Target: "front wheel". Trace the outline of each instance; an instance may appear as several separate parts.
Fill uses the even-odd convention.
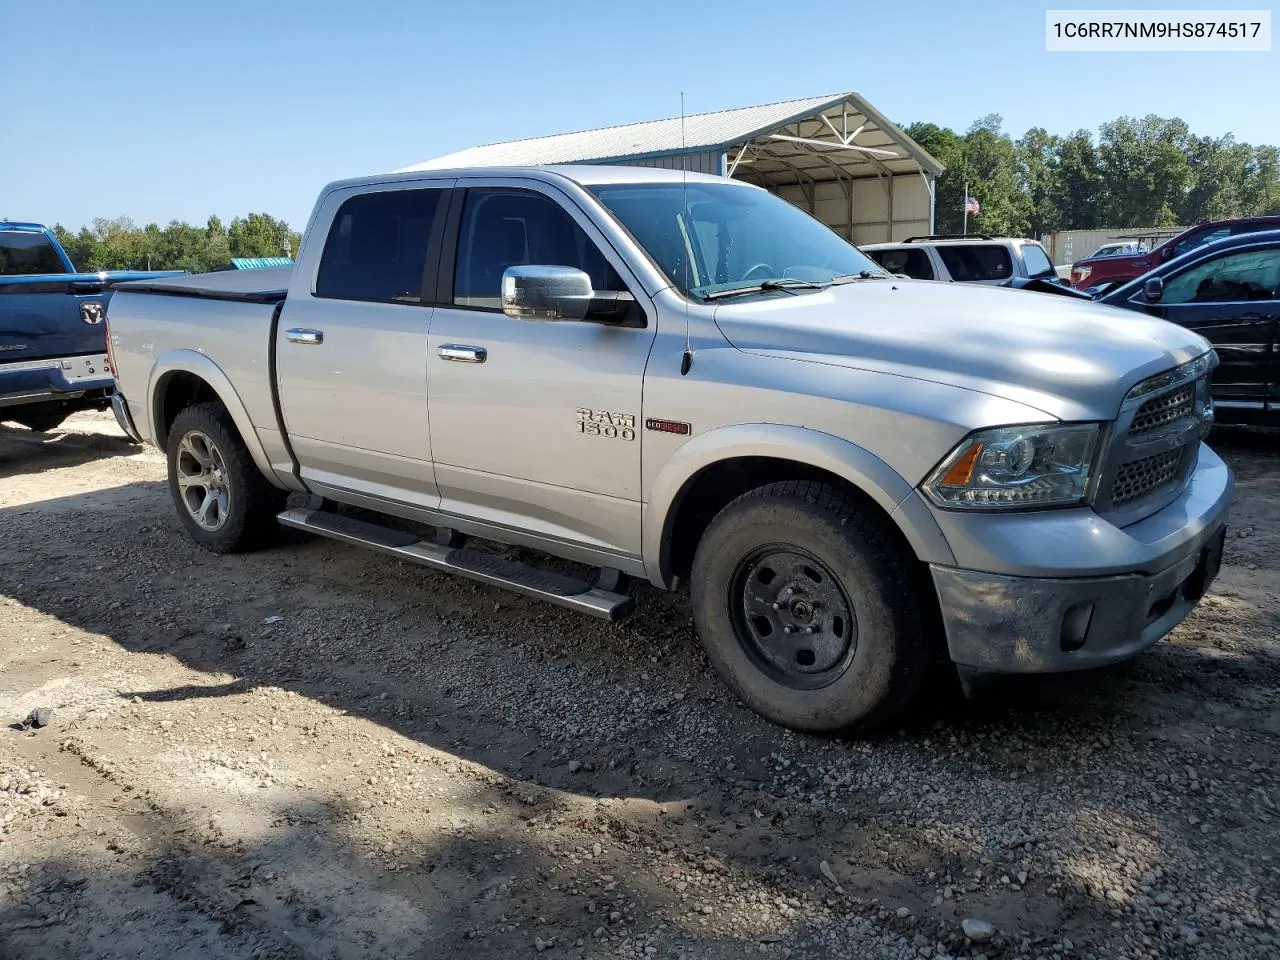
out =
[[[270,484],[256,466],[227,411],[218,403],[202,403],[181,410],[170,427],[167,447],[169,487],[180,519],[194,541],[217,553],[240,552],[263,544],[279,529],[275,519],[287,495]]]
[[[795,729],[825,732],[875,726],[901,711],[918,690],[930,663],[932,646],[926,604],[911,561],[876,514],[831,486],[792,480],[759,488],[734,500],[713,520],[696,548],[691,580],[692,613],[705,650],[721,678],[749,707],[769,719]]]

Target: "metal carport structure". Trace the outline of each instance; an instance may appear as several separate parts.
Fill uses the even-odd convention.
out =
[[[651,166],[719,174],[755,183],[800,206],[855,243],[874,243],[933,233],[935,183],[944,166],[855,92],[843,93],[474,147],[403,168],[400,172],[458,167],[593,163]]]

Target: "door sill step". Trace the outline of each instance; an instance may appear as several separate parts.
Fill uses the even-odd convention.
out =
[[[584,580],[546,571],[467,547],[452,547],[405,532],[355,518],[317,509],[297,508],[281,512],[276,519],[285,526],[370,549],[414,563],[501,587],[613,622],[620,620],[632,611],[634,605],[632,597],[599,588]]]

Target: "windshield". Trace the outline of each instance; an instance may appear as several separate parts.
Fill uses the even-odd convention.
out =
[[[698,181],[686,184],[668,183],[596,185],[590,190],[642,246],[674,286],[683,293],[701,297],[741,287],[752,288],[769,281],[793,281],[824,284],[836,277],[857,275],[865,271],[881,277],[882,268],[826,226],[788,202],[759,189],[727,183],[717,184]]]

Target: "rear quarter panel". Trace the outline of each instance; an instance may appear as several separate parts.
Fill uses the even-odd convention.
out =
[[[118,289],[109,307],[108,318],[117,385],[142,436],[153,443],[164,443],[157,417],[168,379],[178,372],[193,373],[210,383],[230,412],[261,470],[279,482],[278,466],[288,471],[289,457],[276,423],[268,352],[274,304],[232,301],[133,292]]]

